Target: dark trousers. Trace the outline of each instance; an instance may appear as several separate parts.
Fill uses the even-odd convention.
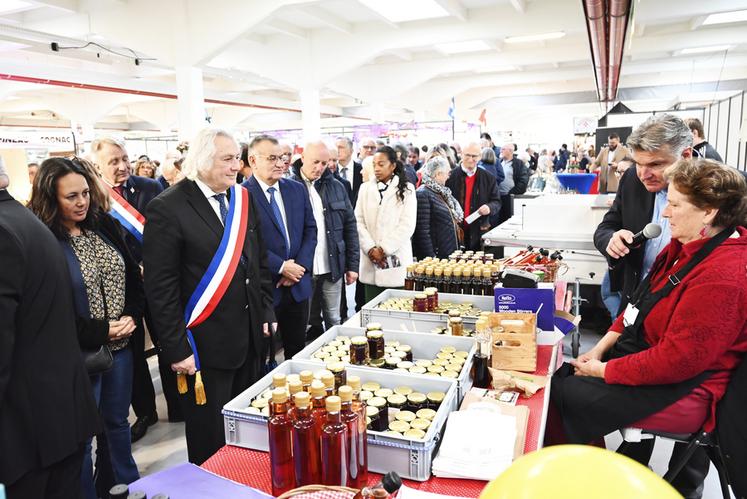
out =
[[[169,361],[163,360],[158,337],[154,334],[155,330],[150,320],[150,313],[146,306],[145,317],[145,322],[158,355],[158,364],[162,388],[162,392],[166,401],[168,417],[169,421],[182,421],[183,418],[176,385],[176,375],[171,369]],[[155,399],[155,392],[153,396],[152,412],[148,412],[150,409],[150,399],[146,401],[140,400],[142,391],[138,388],[137,377],[139,377],[136,359],[135,366],[132,403],[133,409],[137,417],[153,414],[156,412]],[[152,380],[148,369],[148,382],[153,390]],[[144,366],[147,368],[147,359]]]
[[[80,448],[73,454],[59,462],[45,468],[29,472],[12,484],[6,486],[6,492],[8,499],[73,499],[82,497],[81,478],[81,471],[84,453],[84,447],[82,443]]]
[[[359,281],[358,280],[356,284],[355,297],[355,312],[359,312],[366,303],[365,296],[365,291],[364,284]]]
[[[343,282],[341,294],[341,300],[340,311],[341,323],[344,323],[348,318],[348,307],[346,293],[346,284],[344,280]],[[345,279],[344,275],[342,279]]]
[[[188,393],[178,396],[185,419],[185,429],[189,462],[200,465],[226,444],[223,417],[221,413],[223,406],[253,384],[259,377],[258,361],[254,352],[251,347],[245,363],[237,369],[218,369],[202,367],[201,374],[207,401],[206,405],[196,405],[195,400],[194,384],[195,376],[188,376]]]
[[[277,319],[277,331],[281,338],[284,350],[284,358],[287,360],[300,351],[305,347],[306,331],[309,318],[309,298],[298,303],[292,296],[290,290],[286,288],[282,292],[282,297],[280,303],[275,309],[275,315]]]
[[[509,219],[513,214],[513,204],[512,197],[509,193],[505,195],[501,195],[501,208],[499,214],[498,220],[498,224],[502,223]]]
[[[135,414],[138,418],[156,414],[155,391],[145,355],[145,328],[142,320],[133,333],[131,340],[133,355],[133,374],[131,404]]]
[[[704,482],[710,468],[710,459],[703,448],[699,447],[672,482],[674,488],[687,499],[693,498],[698,499],[702,497]],[[647,466],[651,457],[654,445],[654,439],[647,439],[637,443],[628,443],[623,454]],[[670,467],[676,463],[686,448],[688,444],[675,443],[669,463]]]

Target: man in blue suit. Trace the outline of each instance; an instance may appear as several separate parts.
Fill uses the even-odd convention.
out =
[[[296,181],[284,178],[284,164],[281,158],[281,149],[277,139],[268,135],[258,135],[249,144],[249,161],[254,175],[243,184],[251,193],[255,209],[259,211],[269,268],[273,275],[275,312],[284,350],[285,359],[289,359],[305,347],[305,337],[309,314],[309,300],[313,292],[312,269],[317,238],[317,228],[308,195],[303,185]]]

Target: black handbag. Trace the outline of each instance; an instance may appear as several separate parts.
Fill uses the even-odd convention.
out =
[[[111,369],[113,365],[113,356],[107,344],[103,344],[97,349],[82,349],[82,355],[86,369],[89,375],[101,374]],[[99,283],[101,291],[104,309],[104,318],[108,322],[108,312],[105,293],[101,278]]]

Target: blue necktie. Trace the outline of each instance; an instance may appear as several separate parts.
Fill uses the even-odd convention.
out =
[[[223,223],[224,227],[225,227],[226,220],[228,211],[226,204],[226,194],[220,193],[213,196],[219,203],[219,207],[220,217]],[[240,258],[240,263],[245,266],[246,264],[246,257],[242,254]]]
[[[225,227],[226,218],[228,211],[226,204],[226,194],[220,193],[213,196],[219,203],[219,207],[220,217]]]
[[[277,190],[273,187],[271,187],[266,190],[270,195],[270,206],[277,222],[280,228],[286,243],[286,255],[289,256],[289,250],[290,246],[289,241],[286,235],[286,230],[280,210],[273,193]]]

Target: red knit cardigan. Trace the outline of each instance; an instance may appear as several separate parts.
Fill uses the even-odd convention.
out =
[[[644,321],[645,339],[651,347],[645,351],[608,361],[605,371],[605,382],[610,384],[643,385],[673,384],[693,377],[707,370],[716,372],[701,385],[712,395],[710,415],[704,427],[707,432],[715,429],[715,408],[725,391],[732,372],[742,360],[747,349],[747,229],[739,227],[739,238],[730,238],[715,249],[709,256],[693,269],[671,293],[656,304]],[[660,289],[670,275],[684,266],[708,239],[701,239],[683,245],[675,239],[659,254],[667,259],[661,271],[652,276],[652,292]],[[609,330],[620,333],[624,330],[622,313]]]

